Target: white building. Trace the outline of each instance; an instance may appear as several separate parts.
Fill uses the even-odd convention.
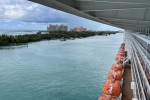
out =
[[[70,30],[72,31],[79,32],[86,31],[86,28],[82,27],[76,27]]]
[[[57,25],[51,25],[51,24],[47,27],[47,31],[67,31],[68,30],[68,26],[62,25],[64,24],[59,25],[55,24]]]

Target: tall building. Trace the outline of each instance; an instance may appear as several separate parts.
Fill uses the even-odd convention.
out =
[[[80,32],[85,31],[86,31],[86,28],[82,27],[80,27],[79,30]]]
[[[82,27],[76,27],[70,30],[72,31],[79,32],[86,31],[86,28]]]
[[[67,31],[68,30],[68,26],[62,25],[64,24],[59,25],[55,24],[57,25],[51,25],[51,24],[47,27],[47,31]]]

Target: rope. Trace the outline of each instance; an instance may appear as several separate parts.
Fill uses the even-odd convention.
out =
[[[111,94],[112,94],[113,88],[111,83],[110,85],[110,89],[107,91]]]
[[[117,76],[116,72],[113,72],[113,77],[116,78],[116,74]]]

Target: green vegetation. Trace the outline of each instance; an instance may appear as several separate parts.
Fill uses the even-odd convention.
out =
[[[82,38],[98,35],[105,35],[109,34],[113,34],[117,33],[113,31],[109,31],[93,32],[64,32],[60,31],[44,33],[44,31],[41,31],[36,34],[32,34],[18,35],[14,36],[10,35],[0,35],[0,46],[16,45],[22,44],[26,43],[39,41],[44,40],[49,40],[62,39],[62,38],[66,39],[77,38],[81,38],[82,36]],[[43,33],[45,34],[42,34]]]

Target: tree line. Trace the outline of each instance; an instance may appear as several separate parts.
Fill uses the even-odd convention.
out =
[[[70,32],[72,31],[66,32],[60,31],[48,32],[40,31],[38,32],[36,33],[38,34],[32,34],[18,35],[12,36],[14,35],[8,35],[4,34],[0,35],[0,46],[16,45],[22,44],[26,43],[39,41],[44,40],[52,40],[64,38],[66,39],[75,38],[81,38],[82,36],[82,38],[98,35],[114,34],[118,32],[114,31],[108,31],[92,32],[88,31],[84,32]]]

